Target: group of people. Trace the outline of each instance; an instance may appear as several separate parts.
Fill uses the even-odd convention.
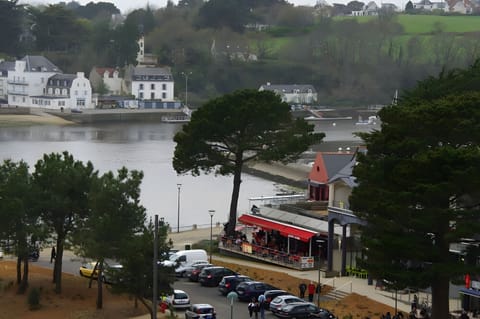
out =
[[[255,319],[258,319],[258,315],[260,312],[260,319],[265,319],[265,311],[266,305],[265,300],[266,300],[264,295],[263,294],[258,297],[258,300],[254,297],[248,305],[249,317],[251,319],[255,316]]]
[[[321,283],[316,286],[315,285],[311,280],[308,285],[303,282],[299,284],[299,294],[300,298],[305,299],[305,293],[308,292],[308,300],[309,302],[313,302],[313,300],[315,293],[320,294],[321,292]]]

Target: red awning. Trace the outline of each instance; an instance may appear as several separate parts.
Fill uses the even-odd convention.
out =
[[[244,214],[238,218],[239,221],[247,225],[255,225],[267,230],[275,230],[279,231],[282,236],[288,237],[296,239],[307,242],[314,236],[318,235],[318,232],[280,222],[271,220],[263,217],[248,214]]]

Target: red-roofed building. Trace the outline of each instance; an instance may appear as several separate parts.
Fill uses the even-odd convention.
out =
[[[330,178],[334,176],[351,161],[355,154],[352,152],[318,152],[311,170],[308,176],[308,195],[309,200],[318,201],[329,201],[329,189],[328,182]]]
[[[104,85],[108,90],[108,95],[120,95],[125,90],[122,90],[123,80],[118,69],[112,68],[93,67],[90,73],[89,78],[91,85],[95,92],[98,92],[101,86]]]

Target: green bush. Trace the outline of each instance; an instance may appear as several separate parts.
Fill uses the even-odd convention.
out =
[[[40,290],[37,288],[31,288],[28,295],[28,299],[27,299],[30,310],[35,310],[40,308]]]

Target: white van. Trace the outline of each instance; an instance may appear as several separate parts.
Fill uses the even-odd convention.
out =
[[[202,261],[207,261],[208,259],[206,251],[202,249],[194,249],[192,250],[182,250],[178,251],[170,256],[169,259],[162,262],[163,266],[183,267],[190,266],[193,262]]]

